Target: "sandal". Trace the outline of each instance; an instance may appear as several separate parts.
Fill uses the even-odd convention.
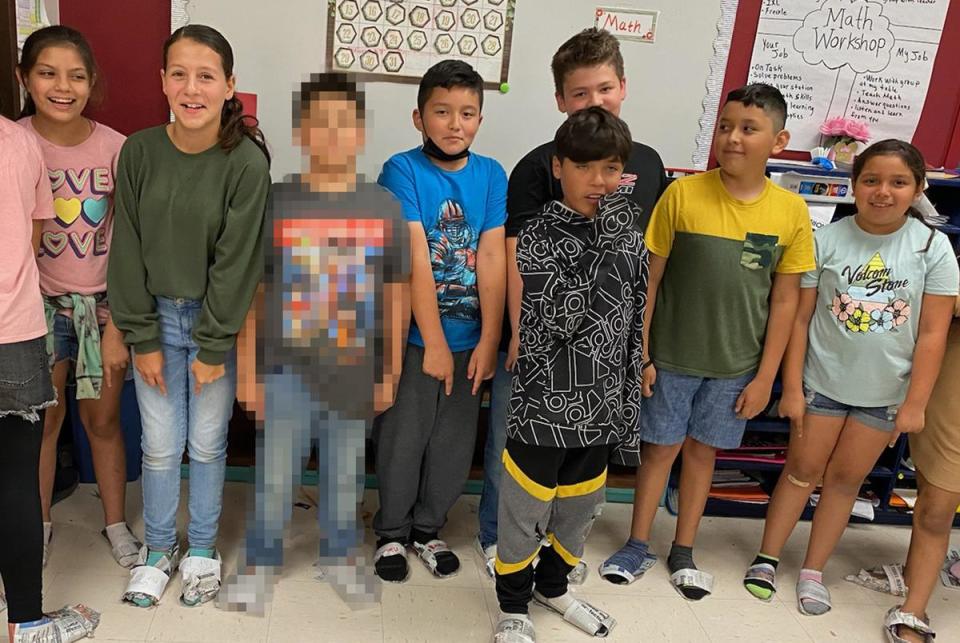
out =
[[[911,613],[902,612],[901,606],[895,606],[887,612],[884,623],[887,640],[891,643],[908,643],[906,639],[900,637],[897,631],[898,626],[904,626],[923,636],[925,643],[933,643],[936,634],[930,626],[929,619],[925,621]]]
[[[648,552],[645,556],[640,566],[635,569],[630,569],[610,562],[609,560],[601,564],[598,571],[601,577],[614,584],[623,585],[628,585],[643,577],[645,573],[655,565],[658,559],[656,555]]]
[[[745,587],[753,581],[759,581],[771,585],[773,588],[769,597],[763,598],[754,593],[747,588],[751,595],[764,602],[768,602],[772,601],[776,593],[776,570],[770,563],[758,563],[749,567],[744,576],[743,583]]]
[[[146,565],[151,550],[145,544],[140,550],[136,564],[130,571],[130,579],[121,600],[142,607],[151,607],[158,604],[167,584],[179,561],[179,546],[175,545],[169,552],[162,552],[162,557],[153,565]]]
[[[446,553],[457,558],[445,541],[438,539],[434,539],[425,543],[411,542],[412,546],[431,573],[440,578],[448,578],[456,575],[459,570],[459,560],[457,559],[457,567],[454,571],[444,574],[439,571],[437,558],[439,554]]]
[[[221,584],[221,559],[219,553],[215,551],[212,558],[191,555],[188,549],[188,554],[181,561],[178,568],[181,573],[181,601],[184,605],[192,607],[209,601],[216,597],[220,590]]]
[[[548,609],[562,615],[563,619],[589,635],[602,638],[607,636],[616,625],[616,621],[609,614],[582,600],[571,597],[571,603],[566,610],[562,611],[550,603],[548,599],[534,589],[534,600]]]
[[[398,556],[402,556],[406,566],[407,552],[406,548],[402,543],[395,541],[391,541],[386,543],[377,549],[374,555],[374,563],[375,573],[383,580],[387,582],[402,583],[406,582],[409,578],[410,574],[410,569],[408,565],[406,567],[406,574],[403,578],[396,580],[385,579],[379,572],[377,566],[378,562],[385,557]]]
[[[832,609],[831,597],[829,591],[823,583],[808,579],[798,580],[796,588],[798,610],[805,615],[815,616],[824,614]],[[814,611],[809,608],[804,606],[804,601],[821,604],[827,608],[820,612]]]
[[[670,577],[671,583],[681,596],[688,600],[694,600],[687,597],[682,590],[685,589],[697,589],[703,591],[707,595],[712,594],[714,583],[714,579],[713,575],[698,569],[685,568],[676,571]]]
[[[121,566],[126,568],[130,568],[138,562],[139,552],[143,545],[136,537],[129,528],[129,526],[124,524],[125,532],[122,537],[118,539],[119,542],[114,543],[109,537],[106,529],[101,530],[101,535],[111,544],[111,552],[116,562]]]
[[[883,565],[869,569],[862,569],[855,575],[846,575],[845,580],[875,591],[901,597],[906,596],[907,588],[903,574],[903,564],[898,564]]]
[[[533,624],[528,615],[524,614],[515,614],[501,613],[499,623],[498,621],[493,639],[494,643],[535,643],[536,637]]]

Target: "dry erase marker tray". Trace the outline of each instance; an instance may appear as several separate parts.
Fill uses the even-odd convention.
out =
[[[773,173],[770,178],[779,185],[802,196],[808,202],[837,204],[838,203],[854,203],[850,178],[843,176],[821,176],[789,171],[781,173]]]

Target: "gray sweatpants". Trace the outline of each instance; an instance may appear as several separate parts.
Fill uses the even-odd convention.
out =
[[[467,378],[467,369],[473,350],[454,353],[454,383],[451,395],[445,395],[444,383],[424,374],[422,370],[424,348],[408,343],[394,405],[379,418],[375,426],[376,466],[379,488],[380,508],[374,518],[373,526],[378,537],[407,541],[412,529],[430,533],[439,531],[446,522],[447,514],[460,495],[469,473],[475,443],[481,394],[471,395],[473,381]]]

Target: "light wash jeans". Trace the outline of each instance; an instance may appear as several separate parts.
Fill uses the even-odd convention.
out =
[[[497,368],[491,387],[491,403],[487,436],[485,444],[483,465],[484,479],[478,513],[480,543],[485,548],[497,543],[498,504],[500,480],[502,469],[502,455],[506,441],[506,424],[513,374],[505,369],[507,353],[499,352]]]
[[[254,519],[248,531],[245,556],[245,564],[259,566],[278,566],[282,563],[284,531],[291,521],[294,491],[300,484],[301,474],[309,456],[312,440],[316,438],[318,447],[318,519],[321,535],[319,555],[321,560],[346,559],[358,554],[362,541],[362,528],[358,510],[364,487],[364,461],[366,421],[345,417],[329,409],[323,398],[322,385],[310,381],[288,366],[265,376],[265,428],[257,434],[257,482]]]
[[[201,310],[201,301],[178,298],[174,299],[157,297],[156,310],[159,318],[167,395],[146,384],[134,368],[136,392],[142,420],[142,485],[146,544],[153,549],[171,549],[177,542],[176,520],[180,496],[180,465],[185,447],[189,455],[189,520],[187,532],[189,546],[196,548],[215,548],[222,506],[228,427],[236,392],[236,358],[234,350],[227,354],[224,377],[204,387],[199,395],[194,394],[194,381],[191,368],[199,349],[192,336],[192,330]]]

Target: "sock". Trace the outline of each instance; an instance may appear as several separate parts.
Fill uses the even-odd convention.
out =
[[[395,554],[382,557],[375,562],[375,574],[385,581],[394,582],[400,582],[406,579],[408,574],[408,564],[406,558],[403,554]],[[394,542],[404,544],[400,539],[382,538],[377,541],[377,549],[389,543]]]
[[[192,556],[196,557],[213,559],[215,556],[215,548],[189,548],[187,554],[188,557]]]
[[[684,546],[673,543],[667,561],[670,573],[672,574],[682,569],[698,569],[693,561],[692,552],[692,547]],[[700,600],[708,594],[706,590],[693,587],[678,587],[678,590],[687,598],[691,600]]]
[[[744,586],[751,594],[760,599],[766,601],[770,600],[776,591],[774,584],[762,579],[744,580]],[[772,557],[759,553],[751,564],[751,567],[762,564],[766,564],[772,566],[775,573],[779,562],[778,558]]]
[[[830,611],[831,605],[822,602],[814,599],[800,599],[804,609],[808,613],[814,615],[820,615]],[[823,576],[822,571],[807,569],[801,569],[799,574],[798,581],[808,580],[816,582],[822,585]]]
[[[639,574],[644,561],[648,556],[648,543],[631,537],[624,546],[607,559],[604,564],[608,564],[620,566],[635,576]],[[616,574],[604,575],[605,579],[615,584],[627,584],[626,579]]]
[[[436,564],[436,572],[438,575],[445,576],[456,572],[460,567],[460,562],[457,556],[451,551],[439,552],[435,554]],[[422,545],[438,538],[438,532],[424,532],[414,528],[411,534],[411,541]]]

